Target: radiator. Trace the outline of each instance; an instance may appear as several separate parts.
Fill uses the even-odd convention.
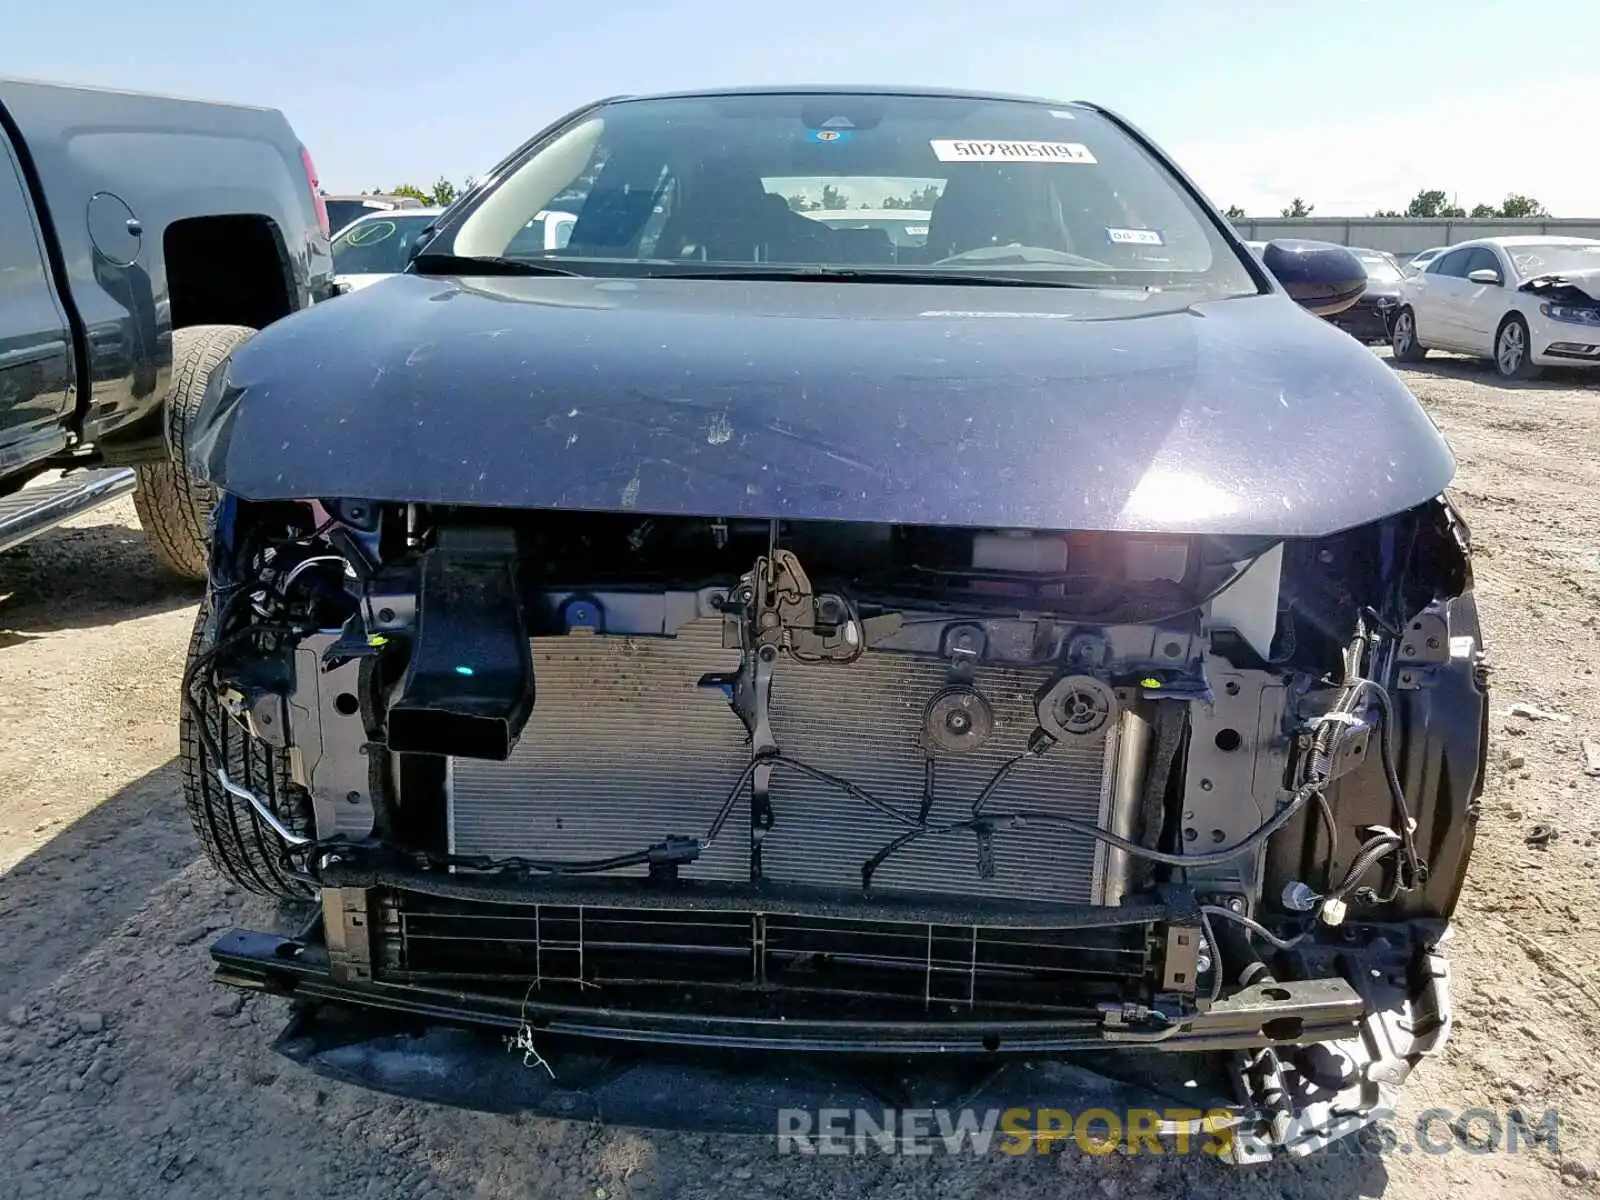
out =
[[[720,619],[691,621],[676,637],[611,637],[585,633],[533,639],[537,705],[509,761],[454,759],[449,770],[449,838],[455,853],[579,860],[626,854],[673,835],[701,836],[750,757],[744,727],[719,690],[697,686],[705,674],[735,670],[739,652],[723,648]],[[924,706],[947,685],[947,663],[938,659],[870,652],[852,664],[810,664],[781,657],[774,672],[771,722],[781,752],[845,779],[914,815],[924,794]],[[968,830],[925,838],[890,857],[873,876],[874,889],[1069,903],[1100,902],[1105,855],[1095,840],[1036,823],[995,833],[992,877],[980,878],[977,836]],[[908,828],[829,785],[778,767],[770,791],[775,821],[762,846],[763,877],[776,882],[859,893],[862,863]],[[1117,739],[1114,721],[1097,733],[1063,742],[1012,771],[987,803],[986,812],[1027,809],[1108,825]],[[971,681],[993,707],[994,731],[980,749],[937,757],[932,825],[961,819],[1000,765],[1023,750],[1036,725],[1033,697],[1050,676],[1042,671],[980,667]],[[748,792],[717,839],[698,861],[680,868],[684,879],[735,882],[750,879]]]

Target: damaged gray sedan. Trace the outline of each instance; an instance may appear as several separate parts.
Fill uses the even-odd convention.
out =
[[[443,217],[405,273],[262,331],[217,370],[190,425],[192,467],[218,489],[210,581],[184,683],[185,794],[211,861],[243,888],[318,903],[318,918],[295,935],[233,930],[212,947],[221,981],[349,1010],[500,1029],[529,1044],[692,1048],[776,1063],[1092,1063],[1098,1072],[1166,1062],[1192,1083],[1203,1066],[1237,1119],[1236,1159],[1309,1151],[1364,1124],[1451,1028],[1443,937],[1468,864],[1485,753],[1485,669],[1464,525],[1443,494],[1455,466],[1433,423],[1383,362],[1317,317],[1352,304],[1366,280],[1343,248],[1284,241],[1256,258],[1188,180],[1136,129],[1096,106],[946,92],[775,89],[606,100],[537,135]],[[928,211],[915,239],[823,219],[860,207]],[[518,236],[545,209],[576,215],[559,249]]]

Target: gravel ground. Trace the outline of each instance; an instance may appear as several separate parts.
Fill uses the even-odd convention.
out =
[[[379,1096],[316,1077],[269,1051],[287,1013],[280,1000],[241,997],[211,985],[206,947],[213,929],[272,922],[271,906],[230,890],[199,860],[177,795],[175,690],[196,596],[163,580],[124,501],[0,559],[0,1196],[666,1197],[955,1196],[1506,1197],[1600,1190],[1600,926],[1599,922],[1600,780],[1583,777],[1580,738],[1600,735],[1600,388],[1580,378],[1502,387],[1474,363],[1437,357],[1404,374],[1454,444],[1462,466],[1455,490],[1477,537],[1479,588],[1496,671],[1491,769],[1474,865],[1453,943],[1458,1025],[1447,1054],[1422,1067],[1403,1094],[1402,1121],[1429,1107],[1561,1110],[1559,1152],[1344,1155],[1234,1173],[1200,1157],[1086,1157],[1069,1148],[1047,1157],[780,1159],[763,1140],[667,1134],[460,1111]],[[1524,720],[1504,713],[1518,699],[1573,717],[1571,722]],[[1548,844],[1529,844],[1536,823],[1557,830]]]

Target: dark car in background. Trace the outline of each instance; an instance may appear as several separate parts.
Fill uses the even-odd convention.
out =
[[[193,822],[216,869],[246,889],[318,902],[322,919],[293,935],[233,929],[211,947],[221,981],[302,999],[498,1027],[528,1053],[656,1044],[737,1054],[737,1071],[834,1080],[895,1054],[896,1083],[961,1069],[1016,1095],[1051,1096],[1063,1056],[1080,1051],[1099,1073],[1160,1074],[1187,1106],[1223,1108],[1235,1161],[1309,1152],[1377,1117],[1413,1066],[1443,1046],[1453,1019],[1441,943],[1470,854],[1488,712],[1466,530],[1443,494],[1455,465],[1435,425],[1387,365],[1323,321],[1361,293],[1363,268],[1342,246],[1271,241],[1258,259],[1159,149],[1098,106],[958,92],[776,88],[604,100],[547,128],[447,213],[404,273],[265,330],[231,357],[193,427],[190,462],[220,492],[210,578],[184,683],[183,776]],[[830,197],[922,196],[914,238],[794,210],[795,181]],[[684,1074],[664,1094],[681,1110],[772,1119],[770,1092],[690,1093],[736,1075]],[[566,1102],[646,1060],[635,1050],[557,1075]],[[550,210],[575,218],[558,246],[524,232]]]
[[[1362,248],[1352,248],[1352,252],[1362,265],[1367,275],[1367,285],[1355,304],[1328,318],[1332,323],[1366,344],[1388,343],[1394,314],[1398,309],[1401,284],[1404,278],[1404,272],[1395,257],[1387,252]]]

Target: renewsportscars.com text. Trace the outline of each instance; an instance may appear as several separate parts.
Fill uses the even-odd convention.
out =
[[[780,1109],[777,1121],[777,1149],[780,1154],[863,1155],[869,1154],[930,1155],[1047,1154],[1073,1146],[1085,1154],[1204,1155],[1253,1159],[1271,1154],[1266,1121],[1253,1121],[1230,1109],[1068,1109],[1015,1107],[1007,1109]],[[1323,1153],[1428,1155],[1518,1153],[1536,1149],[1558,1153],[1559,1113],[1552,1108],[1536,1115],[1518,1110],[1432,1108],[1404,1121],[1389,1110],[1375,1110],[1358,1135],[1331,1142]]]

